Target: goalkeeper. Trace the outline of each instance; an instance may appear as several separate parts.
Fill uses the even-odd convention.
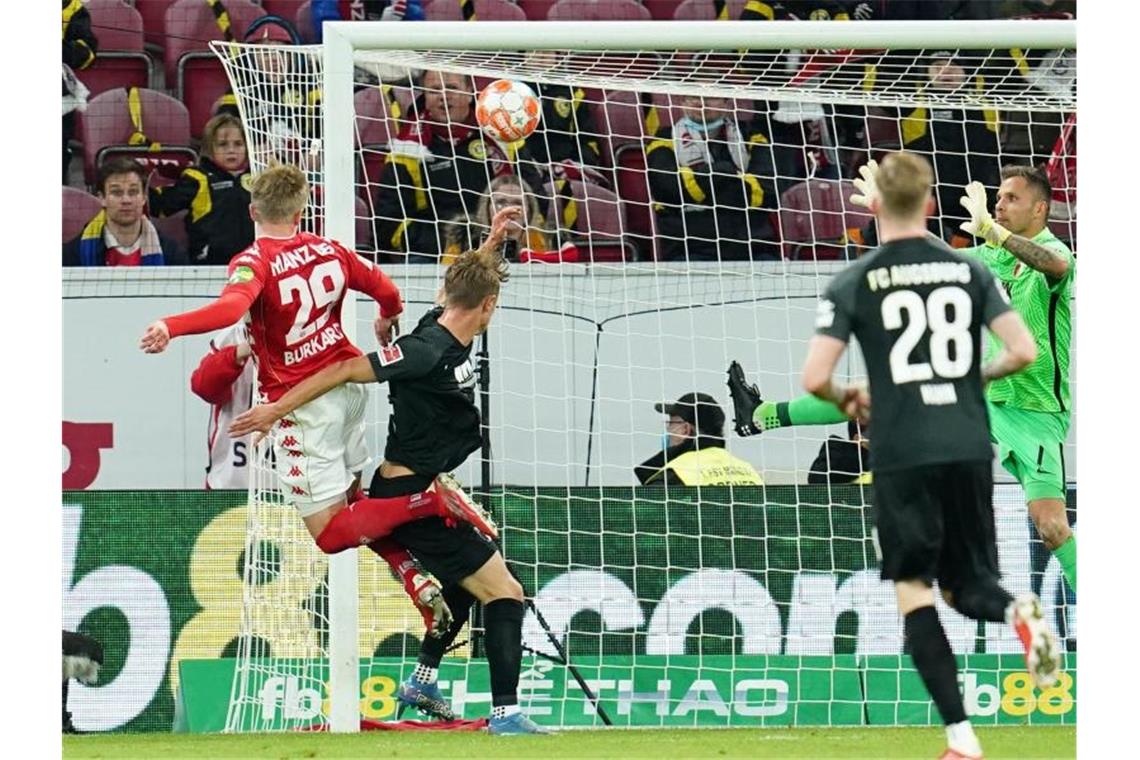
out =
[[[999,462],[1022,484],[1028,503],[1028,511],[1045,545],[1057,559],[1072,591],[1076,591],[1076,541],[1066,517],[1066,483],[1063,450],[1070,424],[1071,398],[1069,380],[1071,328],[1071,299],[1076,261],[1070,249],[1050,232],[1046,223],[1053,190],[1043,170],[1027,166],[1004,167],[994,215],[989,214],[985,189],[978,181],[968,185],[961,203],[971,217],[960,228],[986,241],[982,245],[959,252],[978,257],[1001,283],[1033,335],[1038,350],[1036,361],[1023,371],[989,384],[986,394],[992,440],[997,444]],[[847,421],[845,415],[835,406],[810,396],[786,402],[763,401],[754,385],[749,385],[738,362],[729,366],[729,385],[734,405],[736,432],[743,437],[786,426],[833,424]],[[873,160],[860,169],[861,179],[854,181],[861,194],[850,197],[854,204],[868,206],[876,191],[877,164]],[[991,334],[986,357],[1001,349]]]

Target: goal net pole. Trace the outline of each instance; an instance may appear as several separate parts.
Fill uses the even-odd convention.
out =
[[[326,236],[341,242],[350,250],[355,250],[354,145],[353,62],[353,45],[346,37],[334,34],[324,41],[322,96],[324,106],[323,121],[323,182]],[[350,549],[329,557],[329,727],[332,732],[347,733],[359,731],[359,604],[358,549]],[[340,318],[349,339],[357,343],[357,299],[354,291],[347,288]]]
[[[477,31],[464,21],[441,21],[404,27],[379,23],[337,21],[324,23],[325,62],[329,62],[330,49],[346,43],[353,49],[400,50],[434,49],[449,50],[559,50],[622,51],[676,49],[680,50],[893,49],[991,49],[1020,46],[1054,49],[1076,49],[1076,22],[1059,19],[1030,20],[956,21],[863,21],[846,23],[831,21],[769,21],[761,23],[745,21],[544,21],[536,31],[533,24],[504,21],[479,21]]]

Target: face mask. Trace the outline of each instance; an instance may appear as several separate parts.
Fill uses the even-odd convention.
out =
[[[668,449],[671,445],[670,440],[671,435],[667,432],[662,433],[661,446],[662,450]]]
[[[694,130],[705,132],[717,130],[723,125],[725,121],[723,117],[718,118],[710,122],[699,122],[691,118],[686,116],[681,121]]]

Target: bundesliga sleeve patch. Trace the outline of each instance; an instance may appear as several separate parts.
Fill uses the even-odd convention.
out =
[[[815,326],[818,329],[830,328],[833,324],[835,315],[833,302],[827,299],[823,299],[818,302],[817,307]]]
[[[244,266],[239,266],[234,271],[228,280],[228,284],[239,284],[249,282],[254,279],[254,272],[250,267]]]
[[[380,366],[387,366],[399,362],[404,358],[402,350],[399,345],[394,344],[384,347],[380,347],[377,352],[378,359]]]

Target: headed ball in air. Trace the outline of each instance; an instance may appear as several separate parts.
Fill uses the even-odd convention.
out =
[[[541,106],[538,98],[528,86],[520,82],[501,79],[492,82],[479,93],[476,104],[476,120],[487,135],[503,143],[513,143],[530,135],[538,125],[541,114]]]

